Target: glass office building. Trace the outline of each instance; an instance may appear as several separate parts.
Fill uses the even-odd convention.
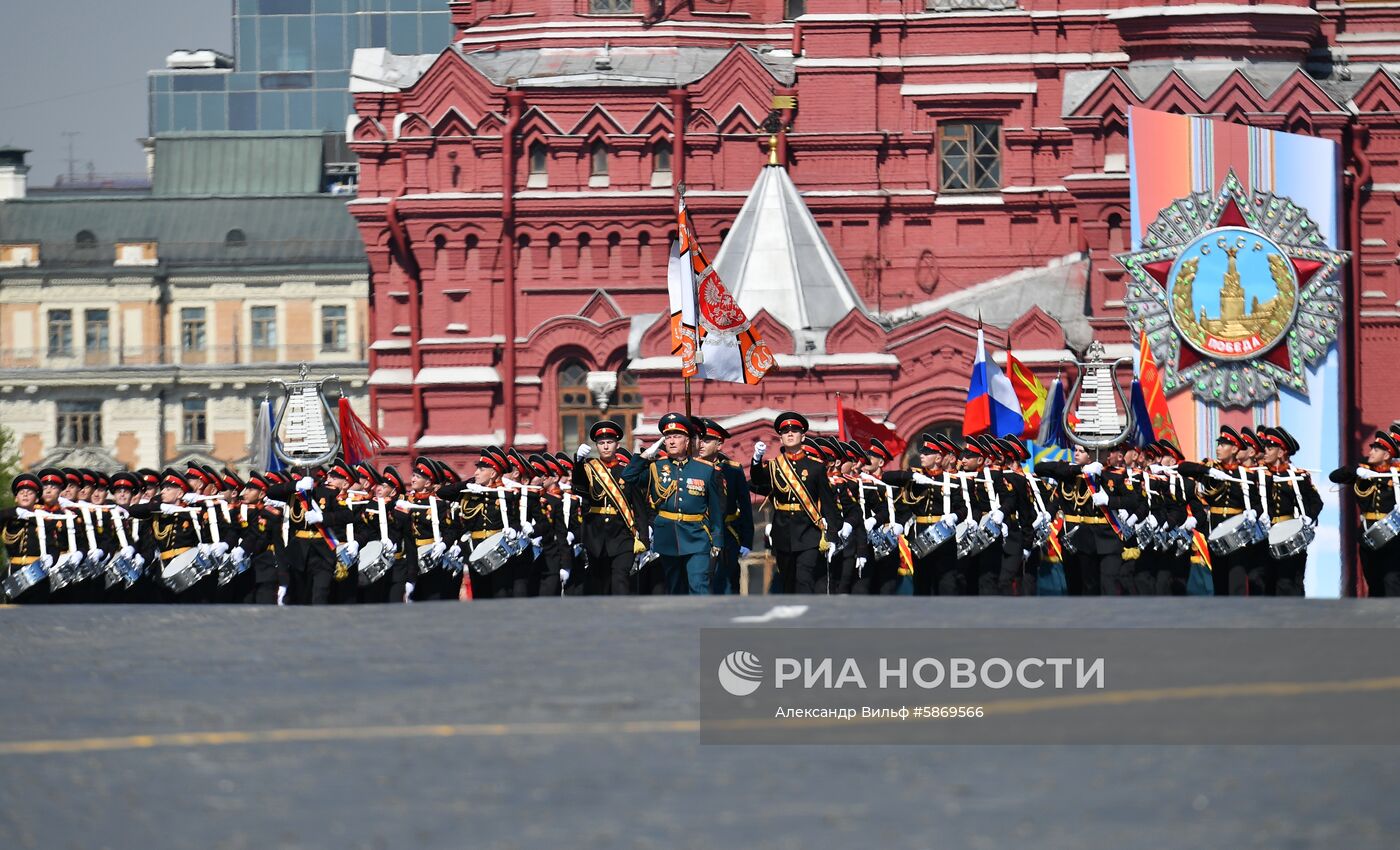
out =
[[[354,49],[362,47],[386,47],[395,54],[437,53],[450,43],[453,33],[446,0],[234,0],[233,61],[219,55],[206,62],[170,63],[184,66],[153,71],[148,75],[150,135],[179,131],[306,130],[344,131],[346,119],[352,109],[347,82]]]

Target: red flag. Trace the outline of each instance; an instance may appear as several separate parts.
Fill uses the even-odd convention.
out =
[[[1168,440],[1176,445],[1179,441],[1172,422],[1167,404],[1162,377],[1144,332],[1140,332],[1139,372],[1141,385],[1153,435],[1160,440]]]
[[[868,449],[872,438],[879,438],[895,457],[899,457],[907,447],[907,443],[888,427],[875,422],[869,417],[857,410],[844,408],[841,399],[838,395],[838,432],[842,440],[854,440],[863,448]]]
[[[1049,389],[1007,349],[1007,372],[1021,407],[1025,425],[1022,435],[1023,438],[1031,439],[1037,437],[1049,395]]]

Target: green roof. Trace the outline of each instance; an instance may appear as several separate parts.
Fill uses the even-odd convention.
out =
[[[156,136],[155,143],[153,194],[167,197],[225,195],[300,195],[317,193],[322,189],[324,133],[301,133],[175,134]]]
[[[117,241],[157,241],[160,263],[167,268],[322,263],[365,263],[364,247],[343,196],[315,195],[296,197],[211,197],[201,198],[121,196],[105,197],[62,197],[15,200],[0,203],[0,242],[41,242],[40,268],[112,266]],[[93,237],[91,247],[80,247],[77,235],[85,230]]]

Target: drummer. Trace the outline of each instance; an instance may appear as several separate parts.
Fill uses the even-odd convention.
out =
[[[1257,433],[1264,446],[1262,461],[1267,471],[1264,505],[1274,527],[1295,519],[1309,527],[1315,527],[1323,507],[1323,502],[1307,471],[1293,466],[1290,461],[1292,455],[1299,447],[1294,437],[1283,428],[1260,427]],[[1274,558],[1274,584],[1271,594],[1281,596],[1303,596],[1307,551],[1304,550],[1284,558]]]
[[[456,503],[463,528],[462,534],[464,558],[468,559],[468,571],[464,573],[464,581],[470,581],[473,598],[507,598],[513,590],[513,582],[509,574],[498,576],[500,569],[484,576],[470,569],[470,553],[477,546],[502,532],[508,525],[509,499],[502,485],[501,477],[509,463],[503,450],[496,446],[488,446],[482,450],[477,460],[471,481],[444,486],[440,492],[442,498]],[[422,513],[415,511],[414,521],[422,526]]]
[[[1247,443],[1232,426],[1222,425],[1216,443],[1216,459],[1205,463],[1185,462],[1178,465],[1179,472],[1199,486],[1203,513],[1199,518],[1202,533],[1208,538],[1225,523],[1238,516],[1249,517],[1257,505],[1256,488],[1249,485],[1241,467],[1240,453]],[[1212,552],[1212,571],[1216,595],[1246,595],[1250,590],[1249,571],[1250,563],[1245,560],[1244,546],[1229,553]]]
[[[1365,462],[1354,468],[1344,467],[1333,471],[1328,477],[1332,482],[1352,487],[1359,513],[1360,562],[1368,596],[1374,597],[1400,597],[1400,534],[1394,535],[1379,548],[1373,548],[1365,543],[1365,536],[1375,525],[1385,522],[1396,509],[1397,482],[1400,478],[1400,466],[1396,466],[1395,459],[1400,453],[1400,436],[1393,432],[1377,431],[1374,439],[1369,443]],[[1356,594],[1362,595],[1359,585]]]
[[[0,539],[5,547],[8,566],[6,578],[17,569],[37,563],[46,557],[51,560],[46,524],[34,513],[39,506],[39,497],[43,486],[37,476],[30,473],[20,473],[10,482],[15,505],[9,508],[0,508]],[[48,602],[49,594],[47,578],[43,578],[8,601],[28,604]]]
[[[277,552],[281,545],[281,515],[272,511],[265,503],[266,492],[270,486],[266,478],[258,474],[251,474],[246,482],[242,482],[241,501],[231,512],[235,547],[229,555],[236,562],[246,557],[250,563],[250,568],[234,581],[240,585],[234,588],[235,601],[251,602],[259,604],[275,604],[285,595],[287,580],[286,571],[280,567]]]
[[[132,506],[128,511],[134,519],[146,520],[157,549],[158,563],[152,563],[152,569],[159,570],[171,567],[176,560],[199,549],[201,545],[201,532],[197,527],[199,510],[182,504],[182,498],[194,490],[184,475],[172,468],[167,468],[161,477],[159,490],[160,500]],[[182,592],[176,593],[163,585],[163,595],[167,600],[182,603],[203,603],[212,601],[217,584],[217,574],[213,571]]]
[[[354,532],[363,560],[369,543],[388,548],[395,553],[390,569],[370,583],[364,583],[364,577],[356,576],[361,581],[357,594],[357,602],[366,603],[403,603],[407,585],[412,579],[416,566],[417,547],[413,543],[413,531],[408,509],[397,506],[403,484],[394,468],[387,467],[382,476],[367,463],[356,464],[357,483],[368,497],[352,500],[351,508],[355,515]]]
[[[955,527],[960,520],[958,505],[962,490],[952,475],[952,469],[943,465],[949,449],[941,435],[926,433],[919,438],[918,467],[911,471],[898,470],[885,472],[880,476],[885,483],[899,488],[895,501],[896,534],[906,534],[912,539],[930,525],[941,522]],[[959,596],[966,592],[965,577],[956,570],[955,547],[950,543],[938,547],[913,560],[913,595]],[[898,550],[893,556],[898,560]]]
[[[440,566],[440,559],[454,542],[451,538],[446,500],[439,497],[438,491],[442,482],[440,468],[429,458],[420,455],[413,462],[408,484],[407,502],[411,504],[410,517],[413,533],[413,543],[420,557],[416,580],[408,590],[411,601],[457,599],[460,585],[454,587],[452,579]]]

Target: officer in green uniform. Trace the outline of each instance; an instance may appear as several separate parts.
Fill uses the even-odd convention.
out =
[[[747,478],[742,467],[722,452],[724,441],[730,438],[729,432],[713,419],[699,419],[699,457],[715,466],[724,479],[725,489],[724,544],[709,585],[711,594],[736,594],[740,592],[740,559],[748,555],[751,549],[754,531],[752,508]]]
[[[651,539],[671,594],[707,594],[711,560],[720,556],[722,546],[724,495],[722,474],[713,465],[690,456],[694,425],[688,417],[675,412],[664,415],[658,424],[662,439],[640,454],[632,457],[623,473],[623,479],[630,484],[639,483],[654,514]],[[664,443],[665,455],[655,460]]]

